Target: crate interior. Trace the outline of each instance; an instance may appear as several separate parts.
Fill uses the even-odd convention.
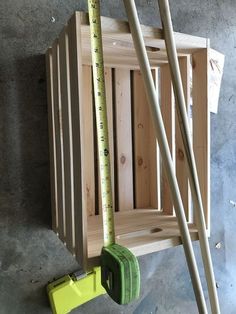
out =
[[[181,241],[170,192],[154,132],[143,82],[127,22],[102,17],[106,92],[113,199],[115,214],[116,241],[128,247],[137,255],[145,254],[178,245]],[[47,53],[49,120],[51,171],[53,229],[84,268],[97,264],[103,242],[103,238],[100,190],[93,92],[89,27],[87,13],[76,12]],[[209,121],[207,73],[208,63],[208,39],[175,33],[178,54],[192,137],[207,222],[209,217]],[[197,239],[197,232],[194,225],[187,173],[186,163],[180,131],[175,109],[174,97],[163,37],[161,29],[142,26],[143,33],[162,114],[171,153],[187,218],[193,239]]]
[[[113,190],[113,199],[115,214],[116,240],[117,242],[128,247],[137,255],[141,255],[173,246],[180,243],[178,227],[174,213],[170,192],[166,179],[157,142],[155,136],[144,87],[142,76],[139,70],[131,70],[127,68],[113,68],[105,67],[105,74],[107,101],[107,107],[111,169]],[[88,244],[88,258],[92,259],[99,255],[103,242],[102,220],[101,216],[102,208],[101,201],[97,151],[95,118],[91,116],[94,111],[92,84],[92,73],[90,65],[83,65],[83,76],[84,88],[89,92],[85,95],[86,101],[86,108],[90,107],[90,117],[85,120],[90,119],[90,126],[86,133],[86,145],[91,145],[87,151],[95,158],[90,157],[90,161],[86,168],[88,178],[92,178],[86,185]],[[168,89],[169,70],[166,66],[161,69],[153,68],[152,72],[156,87],[157,95],[163,108],[163,115],[165,124],[170,133],[168,138],[172,142],[170,146],[175,165],[178,158],[176,154],[176,135],[177,126],[175,122],[175,112],[173,99],[167,99]],[[180,178],[183,182],[181,187],[186,207],[186,213],[190,221],[191,211],[190,196],[188,192],[188,184],[185,161],[178,162]],[[192,225],[192,233],[197,232]],[[169,91],[172,95],[171,85]],[[182,148],[178,145],[177,150]],[[189,59],[183,60],[187,63]]]

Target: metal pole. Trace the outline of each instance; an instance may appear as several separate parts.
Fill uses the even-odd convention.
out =
[[[212,314],[219,314],[220,312],[219,303],[217,293],[209,245],[207,237],[204,213],[200,189],[193,150],[190,135],[188,121],[185,104],[185,100],[182,83],[176,47],[173,30],[169,5],[169,0],[158,0],[166,45],[172,80],[176,101],[176,106],[179,123],[183,140],[185,154],[187,158],[188,170],[189,178],[195,213],[196,224],[198,229],[199,239],[208,288]]]
[[[157,97],[146,50],[138,17],[134,0],[124,0],[124,3],[131,31],[135,48],[139,62],[140,68],[142,73],[150,110],[153,122],[161,153],[171,191],[182,240],[188,266],[199,311],[202,314],[207,313],[207,309],[201,284],[197,266],[194,254],[190,235],[186,219],[182,201],[177,181],[174,170],[163,122]]]

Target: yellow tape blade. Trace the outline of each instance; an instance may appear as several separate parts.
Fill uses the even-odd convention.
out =
[[[102,46],[102,38],[100,12],[100,3],[96,0],[88,0],[88,4],[90,27],[93,73],[95,107],[96,115],[97,137],[98,145],[99,163],[101,188],[103,223],[104,241],[104,247],[114,243],[115,243],[114,221],[112,197],[112,191],[109,150],[108,131],[106,104],[105,82],[104,75],[103,51]]]

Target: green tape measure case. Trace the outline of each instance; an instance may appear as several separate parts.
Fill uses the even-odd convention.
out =
[[[140,293],[140,273],[139,266],[138,262],[136,258],[128,249],[117,244],[113,244],[109,246],[102,249],[101,260],[101,267],[102,271],[101,275],[102,279],[102,285],[113,300],[119,304],[125,304],[129,303],[133,300],[138,298]]]

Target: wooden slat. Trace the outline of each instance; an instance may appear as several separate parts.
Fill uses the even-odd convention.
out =
[[[178,119],[177,114],[177,110],[175,114],[176,118],[176,139],[175,137],[176,145],[176,174],[183,203],[184,208],[187,221],[188,221],[192,218],[191,209],[191,202],[189,185],[188,178],[187,162],[186,157],[184,153],[184,147],[182,138]],[[179,62],[182,80],[185,97],[186,105],[186,109],[189,117],[190,105],[190,57],[179,57]]]
[[[151,169],[155,169],[155,171],[151,171],[150,176],[151,186],[153,187],[151,190],[151,206],[152,208],[156,208],[161,211],[161,174],[160,161],[161,159],[160,152],[157,140],[156,139],[155,144],[153,140],[152,142],[153,146],[152,145],[152,150],[150,150],[150,154],[155,154],[155,158],[151,158],[150,161]],[[159,69],[157,68],[152,70],[152,73],[158,99],[159,99]],[[155,132],[153,128],[153,124],[151,119],[150,124],[150,134],[156,138],[155,136]]]
[[[168,183],[164,175],[162,179],[163,187],[160,193],[160,172],[159,153],[153,131],[144,90],[138,71],[139,66],[137,60],[128,23],[102,17],[105,58],[105,72],[112,182],[115,187],[115,209],[122,212],[115,213],[116,236],[117,242],[130,248],[134,254],[140,255],[164,249],[182,243],[176,219],[173,215],[173,205]],[[75,255],[80,265],[86,271],[91,260],[99,261],[100,250],[103,243],[102,224],[102,215],[95,215],[99,206],[96,163],[96,141],[94,137],[94,110],[92,104],[91,62],[89,38],[90,34],[87,15],[77,12],[71,19],[59,39],[47,53],[47,65],[49,116],[50,148],[51,178],[53,229],[58,233],[60,238]],[[209,229],[209,151],[210,147],[208,97],[208,60],[207,49],[199,51],[199,47],[208,47],[208,40],[180,34],[175,34],[178,50],[178,56],[185,56],[180,60],[185,96],[189,100],[189,61],[185,54],[193,51],[193,104],[193,142],[207,223]],[[176,172],[187,216],[189,219],[190,211],[187,178],[182,144],[174,107],[174,98],[168,65],[162,63],[167,61],[163,33],[160,29],[142,26],[144,38],[151,64],[156,66],[161,64],[160,88],[161,92],[161,108],[171,152],[177,168]],[[132,113],[130,73],[131,69],[135,69],[133,102],[138,105]],[[160,208],[160,194],[162,197],[163,214],[147,208]],[[192,229],[193,239],[197,239],[197,231]],[[157,70],[152,73],[157,84]],[[137,141],[133,142],[132,130]],[[146,208],[133,210],[135,206]],[[90,227],[87,233],[87,219]],[[163,231],[155,231],[159,226]],[[174,139],[176,131],[176,150]],[[111,71],[111,65],[116,68]],[[75,221],[73,230],[73,216]],[[67,43],[66,29],[68,33]]]
[[[105,68],[105,78],[106,94],[107,114],[108,120],[109,140],[109,147],[110,161],[111,177],[112,181],[113,201],[113,207],[115,211],[115,198],[114,177],[114,126],[113,101],[113,94],[112,73],[112,69],[110,68]]]
[[[65,222],[65,207],[64,174],[64,170],[63,147],[62,127],[61,112],[61,101],[60,80],[60,76],[59,65],[60,67],[59,58],[59,50],[58,39],[53,44],[52,49],[53,71],[53,94],[55,110],[54,112],[55,116],[55,125],[56,145],[57,167],[57,177],[58,213],[58,232],[60,239],[64,242],[66,234],[65,233],[66,229]]]
[[[133,71],[133,114],[134,140],[135,178],[135,208],[158,208],[157,180],[157,143],[149,110],[148,102],[146,96],[142,75],[141,75],[140,71]]]
[[[52,50],[53,49],[49,48],[46,53],[46,60],[47,82],[47,92],[48,114],[48,119],[49,141],[50,165],[50,173],[51,195],[51,202],[52,224],[52,228],[54,232],[58,233],[58,205],[57,182],[57,166],[56,145],[55,122],[54,102],[53,87],[53,73],[52,54]]]
[[[65,207],[66,229],[66,245],[69,250],[74,254],[74,246],[75,242],[74,231],[74,202],[73,179],[73,162],[72,133],[71,110],[70,82],[69,60],[68,41],[68,35],[65,27],[59,37],[60,68],[60,80],[61,98],[62,118],[63,140],[64,171],[65,197]]]
[[[112,73],[112,69],[110,68],[105,68],[104,74],[105,74],[106,97],[107,112],[108,126],[109,135],[108,133],[109,141],[110,165],[111,173],[112,184],[113,200],[113,207],[115,210],[115,199],[114,178],[114,131],[113,118],[114,120],[113,113],[113,98]],[[100,181],[99,175],[98,177],[98,181],[99,201],[99,213],[102,213],[101,192]],[[99,172],[99,165],[98,167],[98,174]]]
[[[203,49],[198,52],[193,54],[193,145],[197,168],[203,204],[203,206],[205,213],[206,225],[209,232],[210,229],[210,113],[208,99],[209,92],[208,61],[208,49]]]
[[[125,210],[133,209],[134,202],[133,201],[133,172],[132,149],[132,137],[131,114],[131,103],[130,80],[130,71],[125,69],[115,69],[115,100],[116,122],[116,164],[117,186],[117,207],[120,211]]]
[[[103,38],[110,38],[115,42],[116,40],[121,41],[125,44],[126,43],[132,43],[132,39],[128,22],[116,19],[101,16],[101,21],[103,34]],[[175,32],[174,35],[176,44],[178,49],[182,49],[188,52],[194,49],[199,48],[204,48],[208,47],[208,39]],[[164,35],[162,29],[151,27],[152,26],[141,25],[142,32],[146,46],[155,47],[165,49]],[[90,31],[89,26],[88,14],[80,11],[82,23],[82,37],[89,38]]]
[[[83,123],[86,129],[86,132],[84,132],[83,141],[82,147],[86,147],[86,150],[83,152],[87,154],[86,155],[83,162],[84,178],[85,182],[84,183],[86,190],[86,203],[85,205],[87,209],[87,216],[95,215],[95,171],[94,166],[95,168],[94,157],[94,128],[93,111],[92,78],[92,70],[90,66],[83,66],[83,78],[82,82],[83,86],[83,100],[80,105],[81,105],[81,116],[83,116]]]
[[[173,162],[175,163],[175,116],[174,99],[174,95],[171,81],[171,77],[169,67],[169,65],[164,65],[161,69],[161,76],[160,80],[161,88],[161,109],[162,115],[167,137],[170,150],[172,157]],[[170,190],[167,178],[166,177],[164,167],[162,167],[162,209],[165,214],[173,214],[173,204]]]
[[[116,240],[119,244],[129,248],[134,254],[138,256],[154,252],[178,245],[182,243],[179,229],[176,217],[169,215],[164,215],[157,210],[149,209],[137,209],[133,210],[120,212],[115,213]],[[100,215],[99,216],[89,217],[88,238],[89,252],[88,254],[89,258],[98,258],[100,254],[103,243],[102,219]],[[197,239],[197,231],[194,225],[190,223],[189,227],[193,241]]]
[[[140,68],[137,60],[137,63],[131,64],[130,60],[126,59],[123,61],[122,59],[122,63],[119,59],[119,58],[114,57],[107,60],[105,60],[104,65],[106,67],[124,69],[135,70],[139,70]],[[86,56],[83,60],[83,64],[86,65],[92,65],[91,59],[87,57]],[[164,64],[166,63],[164,62],[158,62],[151,66],[151,68],[155,68]]]
[[[87,211],[85,197],[86,193],[83,164],[86,153],[87,146],[82,147],[84,143],[83,138],[85,130],[85,122],[81,113],[81,108],[83,100],[83,85],[82,81],[83,77],[82,73],[81,52],[80,16],[79,14],[75,13],[70,20],[68,24],[69,54],[70,70],[71,92],[71,105],[73,144],[73,154],[74,176],[74,201],[75,223],[75,251],[76,257],[82,268],[86,271],[87,253]]]
[[[128,65],[131,68],[135,67],[139,67],[139,64],[137,58],[135,54],[135,49],[134,51],[134,55],[125,55],[124,49],[121,49],[120,53],[117,55],[115,55],[119,52],[113,47],[110,52],[104,51],[104,63],[106,67],[109,64],[113,64],[117,66],[115,67],[124,67],[124,65]],[[155,58],[151,56],[149,60],[150,62],[151,67],[154,67],[167,63],[167,56],[163,55],[163,56],[158,53],[155,53]],[[86,51],[84,51],[83,63],[87,64],[91,64],[92,61],[90,53],[91,53],[88,47]],[[158,59],[156,56],[159,56]]]

